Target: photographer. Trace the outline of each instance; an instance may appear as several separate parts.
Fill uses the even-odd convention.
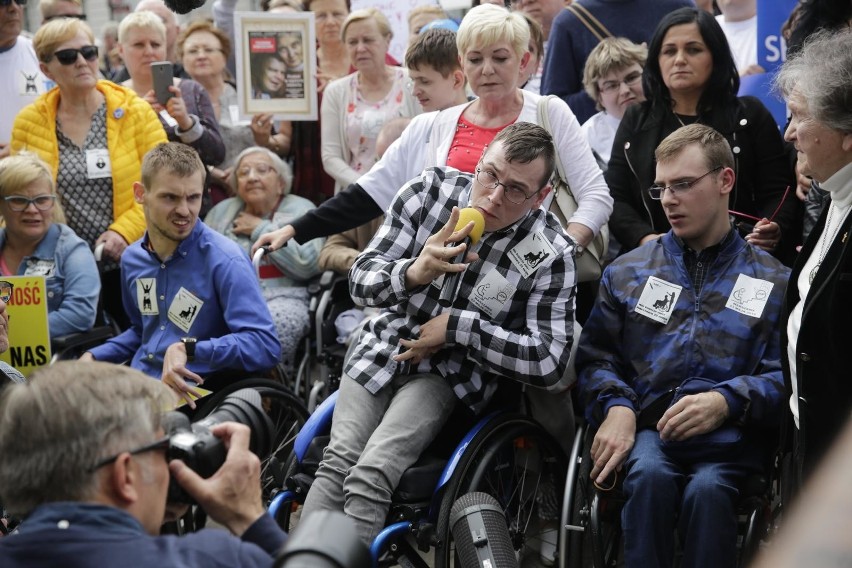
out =
[[[250,433],[246,426],[225,422],[210,429],[227,447],[227,459],[214,475],[204,480],[177,459],[168,464],[164,453],[169,444],[161,424],[161,412],[174,405],[174,395],[160,382],[130,368],[95,362],[64,362],[35,373],[29,383],[9,386],[0,399],[0,498],[12,514],[25,518],[16,533],[0,540],[0,557],[4,568],[51,566],[89,566],[130,568],[136,566],[273,566],[273,557],[286,538],[262,506],[259,478],[260,460],[248,450]],[[157,536],[165,514],[170,473],[213,519],[239,538],[208,530],[184,536]]]

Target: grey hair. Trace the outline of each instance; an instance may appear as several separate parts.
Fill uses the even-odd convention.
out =
[[[12,515],[25,516],[41,504],[62,501],[88,501],[98,494],[98,472],[90,469],[101,459],[154,441],[159,428],[161,413],[176,402],[174,396],[164,384],[132,368],[105,363],[72,361],[58,363],[34,373],[29,382],[6,387],[0,400],[0,476],[0,499]]]
[[[230,177],[231,187],[236,188],[238,187],[237,171],[242,160],[247,156],[251,154],[260,153],[269,157],[272,164],[284,186],[284,196],[289,195],[292,186],[293,176],[292,171],[288,163],[275,153],[266,148],[258,146],[253,146],[247,148],[240,153],[233,162],[234,166]]]
[[[775,88],[788,98],[794,90],[806,101],[809,113],[819,122],[833,129],[846,133],[852,133],[852,48],[852,29],[844,28],[836,31],[823,30],[812,35],[801,50],[783,64],[774,81]]]

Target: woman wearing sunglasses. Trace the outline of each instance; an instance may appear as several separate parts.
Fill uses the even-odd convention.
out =
[[[118,261],[125,247],[143,235],[145,224],[142,208],[134,199],[132,184],[141,178],[141,160],[148,150],[167,141],[166,134],[156,114],[148,103],[129,89],[98,79],[98,52],[91,29],[81,20],[59,18],[40,27],[32,41],[43,73],[58,85],[19,112],[14,124],[11,144],[13,153],[26,149],[35,152],[50,166],[67,218],[68,225],[92,247],[103,242],[105,259]],[[105,268],[104,285],[110,292],[104,297],[106,311],[119,318],[122,313],[118,265],[110,262]]]
[[[59,222],[63,217],[61,209],[57,203],[52,173],[47,165],[33,153],[23,153],[0,161],[0,213],[5,221],[5,228],[0,229],[0,276],[44,276],[46,280],[49,329],[51,338],[91,329],[95,320],[98,298],[101,286],[94,258],[87,244],[67,226]],[[5,289],[0,284],[0,300]]]

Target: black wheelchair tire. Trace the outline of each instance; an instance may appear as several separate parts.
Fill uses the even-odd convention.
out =
[[[495,417],[473,439],[458,464],[442,495],[436,530],[438,541],[435,552],[435,568],[445,568],[457,565],[449,520],[452,505],[460,496],[473,491],[482,491],[496,498],[504,508],[514,550],[519,550],[530,536],[526,532],[535,508],[540,482],[545,475],[552,476],[557,519],[562,500],[566,470],[566,457],[556,441],[536,422],[527,416],[516,414],[506,414]],[[501,478],[510,472],[514,479],[517,467],[522,467],[520,481],[528,490],[531,482],[536,487],[533,495],[521,495],[522,491],[508,491],[499,491]],[[519,440],[535,448],[538,459],[534,464],[526,463],[526,467],[514,462],[517,457],[516,451]],[[538,464],[539,468],[537,475],[535,470],[528,466]]]

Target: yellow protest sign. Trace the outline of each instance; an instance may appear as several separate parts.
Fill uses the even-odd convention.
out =
[[[0,356],[0,360],[4,361],[20,371],[26,376],[36,369],[49,363],[51,358],[51,350],[48,323],[47,295],[44,276],[9,276],[2,279],[12,283],[14,288],[12,297],[6,308],[9,318],[9,349]]]

